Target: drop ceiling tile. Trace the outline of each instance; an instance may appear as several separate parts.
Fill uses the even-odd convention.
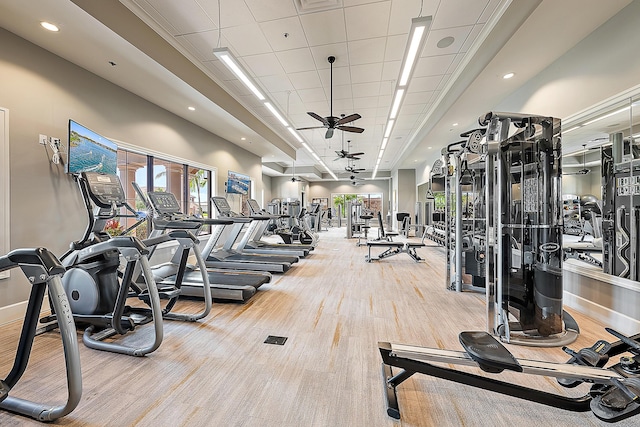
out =
[[[218,5],[218,1],[206,0],[196,0],[202,8],[215,24],[218,29],[218,22],[222,28],[226,28],[254,23],[253,15],[247,7],[244,1],[230,0],[219,0],[220,4]],[[219,5],[222,16],[219,19],[218,10]],[[182,2],[173,2],[176,3],[182,5]]]
[[[386,95],[390,96],[394,93],[396,86],[396,81],[394,80],[384,80],[384,79],[381,81],[379,94],[382,95]]]
[[[307,47],[307,41],[298,16],[265,22],[259,24],[264,35],[274,51],[280,51],[293,49]],[[283,36],[286,32],[287,37]]]
[[[359,65],[354,65],[350,66],[351,80],[353,84],[358,83],[364,83],[371,82],[380,81],[382,73],[382,63],[377,63],[373,64]]]
[[[306,71],[311,71],[315,70],[313,58],[309,49],[307,48],[301,48],[287,51],[277,52],[276,54],[280,62],[287,73],[292,73]]]
[[[273,52],[264,54],[245,56],[242,59],[248,68],[248,71],[254,76],[261,77],[271,75],[280,75],[285,73],[277,57]]]
[[[344,42],[346,42],[346,35],[344,14],[342,9],[338,9],[328,11],[299,15],[310,47],[314,46]]]
[[[452,54],[458,53],[474,26],[464,26],[462,27],[450,28],[430,31],[426,41],[424,49],[421,55],[422,57],[429,56],[434,56]],[[438,48],[437,43],[446,37],[454,37],[454,41],[450,46],[443,48]]]
[[[406,47],[408,36],[408,34],[397,35],[389,36],[386,43],[384,59],[386,61],[402,61]]]
[[[452,72],[452,70],[449,70],[456,56],[454,53],[449,55],[444,55],[420,58],[415,67],[413,77],[424,77],[428,76],[441,75]]]
[[[382,2],[361,5],[343,9],[346,22],[348,40],[356,40],[386,36],[388,28],[390,7],[391,9],[390,1]]]
[[[333,72],[333,85],[344,85],[351,84],[351,72],[349,67],[334,67]],[[323,87],[330,87],[331,75],[330,70],[326,70],[320,70],[319,74]]]
[[[353,41],[348,42],[349,56],[349,64],[356,65],[380,62],[384,61],[386,41],[386,37],[377,38]]]
[[[292,1],[272,0],[245,0],[245,2],[257,22],[263,22],[297,15],[297,12]]]
[[[437,89],[438,85],[442,79],[442,74],[437,76],[419,77],[413,77],[409,83],[409,91],[413,93],[414,92],[418,92],[433,91]]]
[[[314,70],[315,71],[307,71],[295,73],[291,73],[288,75],[289,79],[293,85],[296,90],[315,88],[323,87],[318,74],[318,72]]]
[[[352,90],[352,85],[334,85],[333,92],[333,99],[344,99],[349,98],[349,99],[353,97]],[[331,91],[329,87],[325,87],[325,94],[327,99],[331,99]]]
[[[227,38],[234,48],[234,54],[239,57],[271,52],[271,48],[261,31],[259,26],[255,23],[228,28],[223,28],[222,33],[225,38]]]
[[[400,110],[399,116],[400,115],[401,116],[405,114],[419,114],[423,112],[425,107],[424,108],[424,104],[413,104],[405,105],[403,104]]]
[[[386,112],[383,112],[382,115],[387,116],[391,106],[392,101],[392,97],[393,96],[390,95],[386,96],[379,96],[378,98],[377,107],[381,107],[386,109]]]
[[[213,50],[218,44],[218,30],[210,30],[212,31],[207,31],[189,34],[182,36],[176,39],[186,39],[195,49],[194,55],[198,58],[204,61],[217,59],[213,54]],[[221,46],[230,46],[229,40],[222,33]]]
[[[359,97],[378,96],[380,88],[380,82],[372,82],[368,83],[352,84],[353,97]]]
[[[352,114],[353,110],[354,110],[353,101],[351,97],[347,97],[349,98],[341,99],[334,99],[333,108],[334,106],[334,113],[339,111],[342,113],[336,113],[339,114]]]
[[[371,108],[373,106],[377,105],[377,96],[372,96],[374,97],[365,97],[353,98],[353,102],[355,110],[363,110],[367,108]]]
[[[307,104],[315,102],[319,102],[327,100],[324,90],[321,88],[314,88],[312,89],[308,89],[298,90],[297,92],[303,103]]]
[[[457,0],[455,1],[441,1],[432,24],[432,29],[436,30],[439,29],[456,27],[473,25],[478,22],[483,13],[485,8],[489,2],[488,0]]]
[[[323,117],[328,116],[330,112],[329,109],[329,103],[325,100],[326,101],[309,102],[305,102],[305,106],[307,107],[307,111],[315,112],[317,114]],[[309,117],[310,124],[309,126],[315,125],[319,123],[318,121],[313,119],[314,118]]]
[[[337,59],[334,63],[334,69],[340,67],[347,67],[349,64],[349,58],[347,46],[347,43],[337,43],[333,44],[310,47],[317,69],[329,69],[330,65],[327,58],[333,56]]]
[[[410,29],[412,19],[420,16],[421,2],[414,0],[393,0],[392,3],[388,33],[389,35],[402,34],[407,34]],[[453,1],[451,0],[424,0],[422,3],[422,16],[433,16],[435,15],[440,3],[444,1]]]
[[[401,61],[385,61],[383,65],[382,77],[381,77],[383,81],[388,80],[392,80],[395,82],[398,78],[400,73]]]
[[[180,31],[175,28],[161,13],[146,0],[134,0],[135,5],[136,4],[164,29],[170,34],[173,35],[180,34]]]
[[[295,91],[284,91],[282,92],[273,92],[269,94],[271,99],[277,104],[283,113],[290,117],[290,112],[296,112],[300,111],[304,112],[304,105]]]
[[[293,86],[290,82],[285,74],[280,75],[269,75],[271,76],[260,77],[257,79],[262,87],[263,87],[269,92],[280,92],[285,91],[294,90]]]
[[[428,102],[432,95],[432,92],[410,92],[405,95],[403,105],[420,104],[424,105],[427,101]]]
[[[180,2],[176,2],[168,0],[146,0],[163,19],[171,25],[178,32],[173,34],[174,35],[210,30],[218,27],[214,23],[195,0],[185,0]]]

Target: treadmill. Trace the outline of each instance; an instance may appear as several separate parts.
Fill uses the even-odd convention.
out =
[[[280,254],[291,254],[302,257],[306,256],[315,248],[311,245],[289,243],[268,243],[259,239],[264,233],[268,224],[273,220],[289,216],[287,215],[276,215],[270,214],[260,208],[256,200],[248,199],[247,204],[252,216],[266,218],[268,221],[254,221],[253,226],[245,234],[239,243],[237,248],[242,248],[242,250],[251,253]]]
[[[152,220],[153,228],[150,239],[176,229],[196,231],[206,224],[213,225],[222,225],[229,224],[229,221],[197,218],[185,215],[180,211],[180,206],[174,194],[166,192],[148,192],[145,198],[137,184],[132,183],[139,196],[143,198],[154,213]],[[261,272],[213,270],[207,269],[208,279],[210,283],[211,295],[214,300],[227,300],[245,302],[253,296],[261,285],[270,281],[272,276],[268,273]],[[193,266],[186,264],[186,257],[189,253],[177,251],[173,259],[169,262],[152,267],[152,271],[158,285],[168,284],[176,285],[176,281],[180,274],[180,266],[187,266],[182,275],[180,284],[181,294],[186,296],[203,297],[203,280],[201,271]],[[203,252],[202,256],[206,259],[207,254]]]
[[[208,267],[266,271],[274,273],[282,273],[288,271],[292,264],[298,262],[298,256],[255,254],[240,252],[233,248],[245,225],[257,220],[269,221],[261,217],[245,217],[232,212],[228,203],[224,197],[215,197],[211,199],[221,219],[233,221],[228,238],[220,248],[216,246],[221,239],[223,229],[227,230],[226,225],[216,226],[203,252],[209,253],[205,261]]]

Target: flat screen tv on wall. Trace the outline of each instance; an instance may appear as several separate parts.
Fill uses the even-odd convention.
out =
[[[74,174],[78,174],[82,172],[97,172],[115,174],[117,169],[117,144],[72,120],[69,120],[69,144],[67,152],[67,173]]]
[[[248,194],[250,187],[250,178],[249,176],[230,171],[228,171],[228,175],[226,189],[227,194]]]

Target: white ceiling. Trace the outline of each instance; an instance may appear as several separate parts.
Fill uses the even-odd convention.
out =
[[[299,132],[336,173],[342,171],[347,161],[333,161],[337,150],[350,139],[352,150],[366,153],[356,166],[371,170],[375,164],[407,40],[412,17],[433,15],[433,22],[379,170],[412,167],[456,139],[457,132],[472,128],[477,117],[522,85],[626,5],[630,0],[562,0],[423,0],[110,0],[56,0],[0,0],[3,12],[0,16],[1,26],[257,154],[267,163],[291,164],[291,157],[297,156],[296,166],[322,169],[266,108],[221,64],[211,51],[218,46],[228,47],[289,122],[298,128],[320,124],[305,113],[312,110],[321,116],[330,115],[329,55],[335,56],[333,87],[333,115],[358,113],[363,117],[352,125],[366,128],[363,134],[336,132],[331,140],[324,140],[324,130]],[[143,31],[123,30],[109,13],[117,14],[129,25],[148,26],[165,40],[164,52],[174,48],[195,67],[178,67],[157,52],[158,43],[150,44]],[[198,73],[204,73],[211,86],[219,86],[235,99],[224,99],[204,89]],[[36,27],[40,20],[49,20],[61,26],[61,32],[53,36]],[[517,78],[505,82],[499,76],[517,67]],[[523,45],[531,47],[535,54],[514,56]],[[436,46],[445,37],[454,37],[454,42],[444,49]],[[122,4],[144,22],[132,22]],[[119,73],[107,65],[109,59],[118,63]],[[580,9],[579,19],[566,19]],[[188,105],[196,106],[196,112],[187,112]]]

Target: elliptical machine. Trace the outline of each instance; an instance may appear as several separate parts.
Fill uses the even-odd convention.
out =
[[[75,409],[80,400],[82,392],[82,380],[79,350],[73,317],[69,309],[69,304],[60,277],[66,271],[53,254],[44,248],[17,249],[0,258],[0,272],[19,267],[30,282],[32,286],[13,366],[7,377],[0,381],[0,408],[12,412],[28,416],[40,421],[51,421],[67,415]],[[35,336],[39,315],[47,287],[49,291],[49,301],[59,315],[59,322],[65,360],[68,397],[65,404],[55,406],[31,401],[9,395],[26,370]]]
[[[83,336],[83,343],[90,348],[135,356],[143,356],[157,350],[163,339],[163,327],[159,293],[150,268],[148,258],[149,250],[138,238],[129,236],[110,237],[104,230],[107,221],[117,216],[125,200],[123,189],[117,176],[85,171],[76,177],[89,217],[88,226],[82,239],[71,244],[71,248],[60,258],[66,270],[62,282],[69,299],[69,307],[76,323],[86,327]],[[154,335],[152,341],[146,345],[132,347],[116,342],[104,342],[105,339],[118,335],[124,335],[147,323],[153,323]],[[147,290],[147,302],[150,308],[126,306],[135,269],[139,266],[142,270]],[[52,307],[53,314],[40,320],[46,325],[40,331],[48,331],[60,326],[59,311]],[[125,263],[123,272],[119,270],[121,257]]]

